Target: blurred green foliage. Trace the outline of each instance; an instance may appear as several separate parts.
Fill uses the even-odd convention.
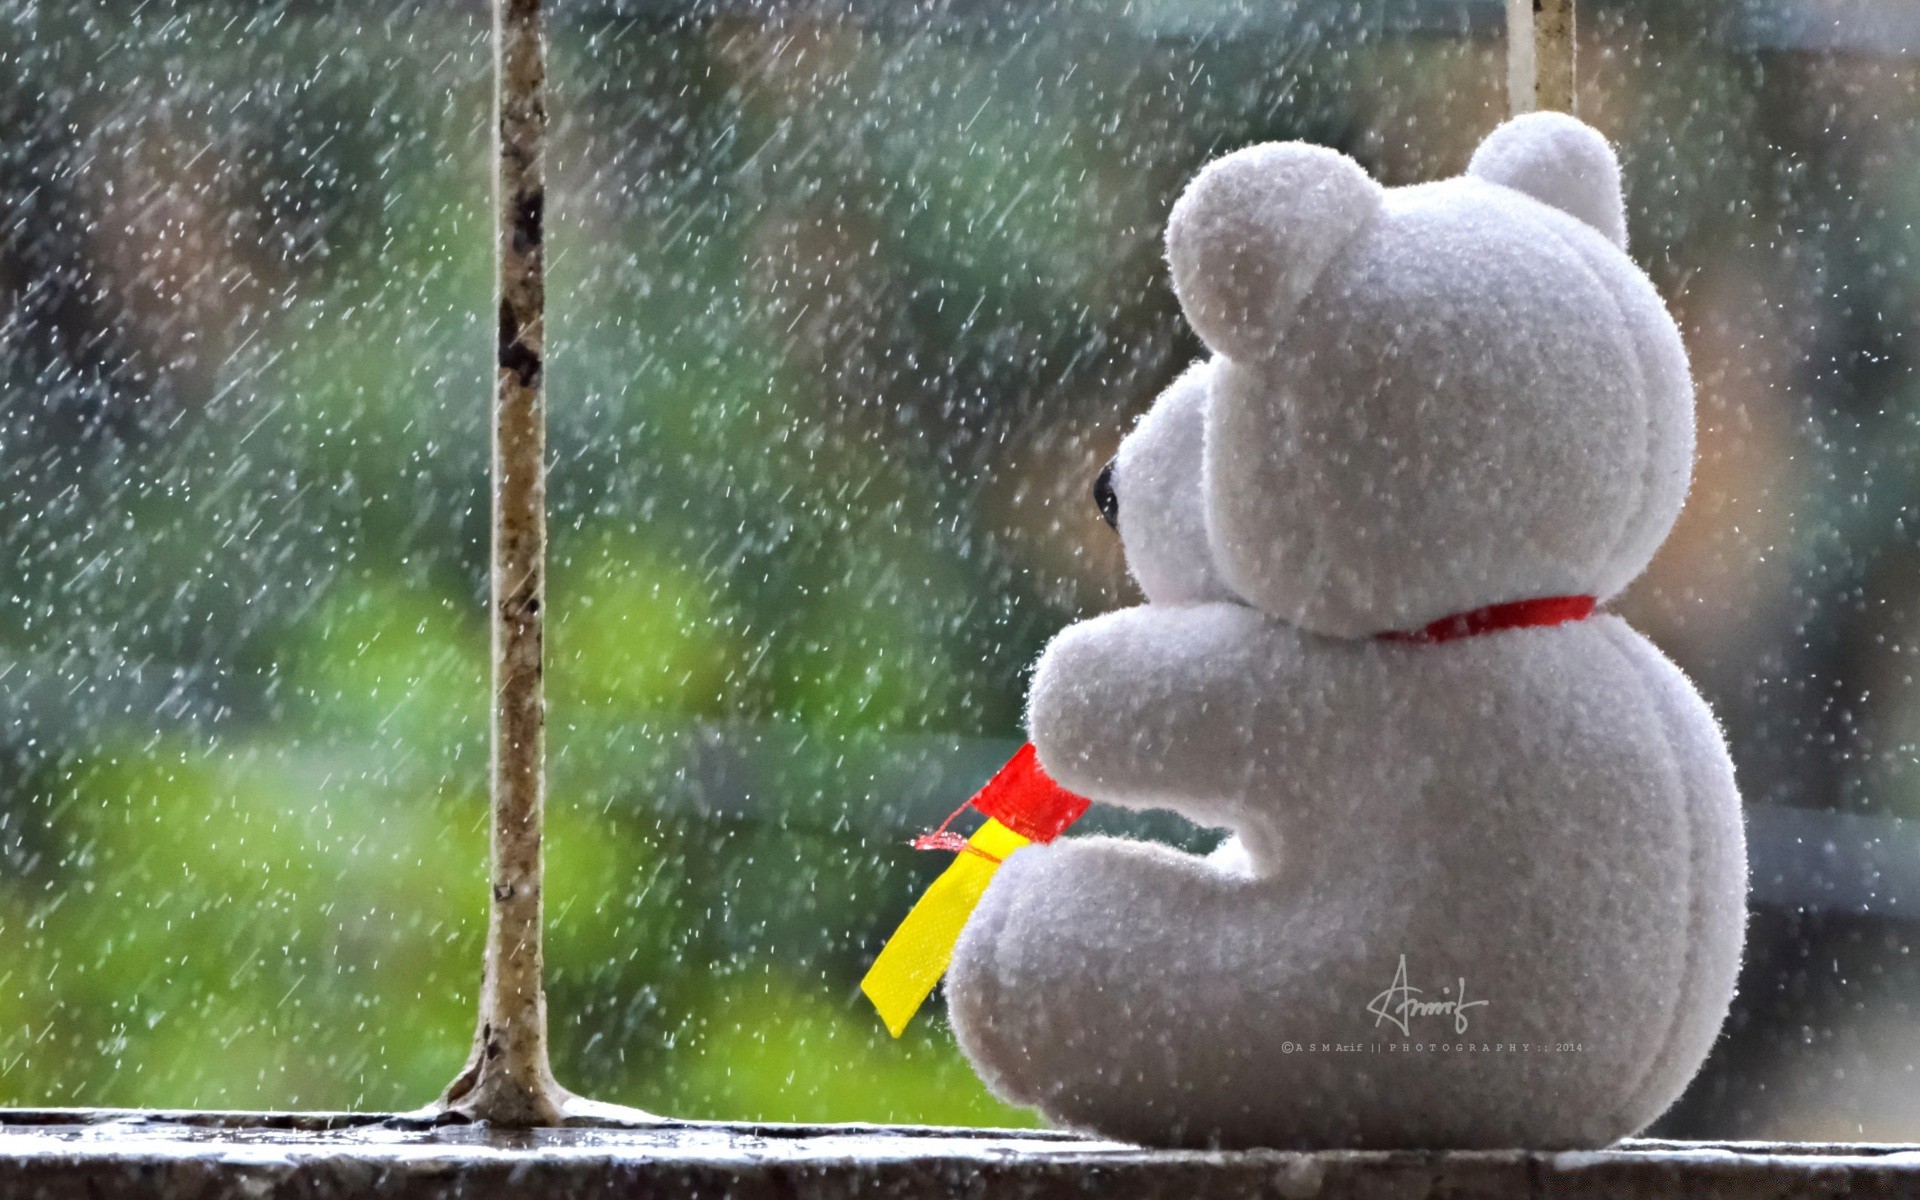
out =
[[[853,990],[873,951],[938,865],[902,843],[965,797],[1017,738],[1025,668],[1053,629],[1128,596],[1114,546],[1083,496],[1131,416],[1196,353],[1160,272],[1158,231],[1182,181],[1212,153],[1261,138],[1307,137],[1347,150],[1396,183],[1453,171],[1504,109],[1494,5],[1410,5],[1400,25],[1353,6],[1059,4],[837,14],[803,5],[701,8],[582,1],[555,5],[550,230],[552,463],[550,949],[557,1070],[576,1090],[687,1116],[1024,1123],[973,1080],[936,1010],[893,1043]],[[465,1057],[484,914],[486,400],[490,342],[487,13],[481,3],[0,3],[0,326],[0,534],[14,564],[0,609],[0,1103],[400,1109],[429,1101]],[[1754,792],[1774,802],[1910,809],[1917,796],[1901,749],[1920,733],[1920,705],[1860,647],[1909,637],[1912,483],[1916,124],[1911,63],[1742,42],[1736,6],[1597,4],[1586,6],[1587,113],[1624,146],[1636,250],[1677,305],[1702,379],[1703,459],[1693,521],[1630,604],[1716,698]],[[1748,1047],[1806,1024],[1783,988],[1755,988]],[[1831,700],[1877,688],[1855,726]],[[1723,1135],[1746,1117],[1704,1108],[1696,1120]]]

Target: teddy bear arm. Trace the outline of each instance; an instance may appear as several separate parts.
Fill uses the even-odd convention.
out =
[[[1057,637],[1039,662],[1029,700],[1029,732],[1044,768],[1063,785],[1100,802],[1136,809],[1168,809],[1209,826],[1236,826],[1252,773],[1272,758],[1271,705],[1260,703],[1299,657],[1285,642],[1298,640],[1288,629],[1241,605],[1222,603],[1175,606],[1149,605],[1113,613],[1074,626]]]

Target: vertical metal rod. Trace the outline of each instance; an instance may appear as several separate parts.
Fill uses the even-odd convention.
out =
[[[549,1063],[543,972],[542,882],[545,722],[543,682],[543,613],[546,544],[544,366],[544,146],[547,124],[541,0],[494,0],[496,173],[494,186],[498,339],[492,428],[491,585],[492,705],[490,911],[478,1030],[470,1062],[443,1097],[439,1107],[499,1125],[524,1127],[559,1124],[569,1096],[554,1080]]]
[[[1513,116],[1540,109],[1570,113],[1574,112],[1575,62],[1575,0],[1507,0],[1508,36],[1508,75],[1510,107]]]

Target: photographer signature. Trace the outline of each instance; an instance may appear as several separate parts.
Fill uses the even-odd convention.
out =
[[[1467,1001],[1464,978],[1458,979],[1458,993],[1453,999],[1428,1002],[1415,999],[1423,990],[1408,985],[1406,956],[1402,953],[1392,982],[1388,988],[1373,998],[1367,1005],[1367,1011],[1376,1016],[1375,1028],[1383,1022],[1392,1024],[1405,1036],[1410,1036],[1410,1020],[1415,1017],[1452,1015],[1456,1034],[1465,1034],[1468,1028],[1467,1009],[1489,1006],[1486,1000]]]

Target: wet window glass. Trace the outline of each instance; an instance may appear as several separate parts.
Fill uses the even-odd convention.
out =
[[[549,966],[556,1070],[577,1091],[686,1116],[1026,1124],[973,1080],[936,1005],[894,1042],[855,989],[874,952],[945,859],[908,849],[1019,746],[1026,672],[1046,639],[1072,620],[1138,599],[1089,489],[1131,421],[1200,351],[1168,287],[1160,234],[1182,183],[1211,156],[1264,139],[1307,139],[1347,151],[1390,184],[1454,174],[1506,108],[1500,4],[1451,0],[1374,5],[1082,0],[834,6],[560,0],[552,9],[548,373],[551,431]],[[430,1100],[466,1055],[485,912],[487,410],[491,346],[487,7],[478,3],[0,3],[0,865],[0,1100],[10,1104],[390,1109]],[[1692,675],[1726,726],[1749,810],[1755,906],[1739,1000],[1706,1072],[1656,1131],[1670,1136],[1910,1139],[1920,1133],[1912,919],[1920,914],[1920,379],[1920,23],[1904,5],[1773,0],[1690,6],[1584,3],[1579,108],[1622,152],[1632,248],[1681,320],[1699,387],[1700,456],[1688,510],[1651,570],[1616,606]],[[1095,815],[1087,823],[1205,848],[1214,836],[1173,820]]]

